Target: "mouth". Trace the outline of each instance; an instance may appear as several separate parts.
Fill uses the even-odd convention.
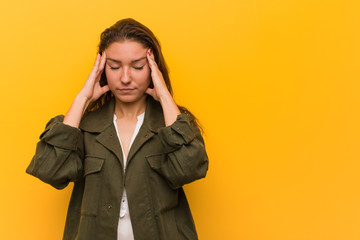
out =
[[[136,89],[132,88],[121,88],[116,90],[120,91],[118,92],[125,93],[130,93]]]

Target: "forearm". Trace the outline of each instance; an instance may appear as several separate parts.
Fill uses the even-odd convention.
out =
[[[46,124],[46,128],[40,136],[40,140],[37,145],[35,154],[30,164],[26,170],[26,172],[53,186],[58,189],[61,189],[67,186],[70,181],[75,181],[81,177],[83,166],[82,161],[84,153],[83,140],[83,136],[80,130],[62,123],[64,116],[60,115],[53,118]]]
[[[70,108],[66,114],[64,118],[63,123],[71,126],[74,127],[78,128],[82,117],[86,109],[90,102],[88,98],[79,94],[75,97],[75,98]]]
[[[158,136],[162,144],[163,152],[147,156],[146,158],[149,163],[151,168],[167,180],[172,188],[177,188],[183,185],[204,177],[205,177],[208,169],[208,157],[205,148],[205,144],[203,138],[199,129],[196,125],[191,123],[191,119],[187,114],[183,113],[178,115],[177,119],[171,126],[162,128],[158,132]]]
[[[178,107],[172,97],[170,93],[168,93],[161,97],[160,98],[160,102],[163,110],[165,122],[166,127],[167,126],[169,126],[175,122],[177,117],[180,113],[180,111]]]

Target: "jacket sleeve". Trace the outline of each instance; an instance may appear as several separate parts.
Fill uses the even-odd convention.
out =
[[[81,177],[83,169],[82,161],[84,152],[83,141],[83,136],[80,129],[62,123],[64,116],[60,115],[53,118],[48,122],[44,131],[40,136],[40,141],[37,143],[36,152],[30,164],[26,170],[27,173],[34,176],[58,189],[62,189],[66,187],[70,181],[75,181]]]
[[[154,170],[164,177],[169,183],[171,187],[175,189],[183,185],[204,177],[205,177],[208,169],[208,157],[206,152],[203,138],[199,129],[190,116],[185,113],[181,113],[177,117],[176,121],[171,125],[160,129],[158,133],[162,144],[165,150],[166,154],[160,154],[146,157],[152,169]]]

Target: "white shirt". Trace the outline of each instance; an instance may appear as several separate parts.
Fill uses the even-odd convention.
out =
[[[134,240],[133,232],[130,217],[126,192],[125,187],[124,188],[123,195],[122,197],[120,210],[120,214],[119,218],[117,239],[120,240]],[[143,113],[137,117],[137,123],[130,143],[129,146],[128,153],[134,140],[138,133],[141,126],[143,122],[145,113]],[[125,157],[124,151],[119,134],[116,122],[117,118],[115,114],[113,120],[117,135],[121,146],[123,157],[124,169],[125,173],[127,160]]]

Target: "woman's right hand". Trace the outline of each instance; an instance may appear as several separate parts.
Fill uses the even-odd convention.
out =
[[[109,91],[109,89],[108,85],[101,87],[100,84],[101,75],[102,75],[106,61],[106,54],[104,50],[102,56],[98,53],[97,54],[96,60],[94,66],[87,79],[84,85],[79,94],[79,95],[83,96],[87,99],[88,103],[92,102],[96,100],[102,95],[108,91]]]
[[[74,127],[78,128],[83,114],[88,106],[91,102],[96,100],[103,94],[109,90],[108,84],[102,87],[101,88],[100,83],[101,74],[103,73],[106,60],[106,55],[104,51],[101,57],[98,52],[94,66],[87,79],[84,85],[77,96],[75,98],[70,108],[64,118],[63,123]]]

